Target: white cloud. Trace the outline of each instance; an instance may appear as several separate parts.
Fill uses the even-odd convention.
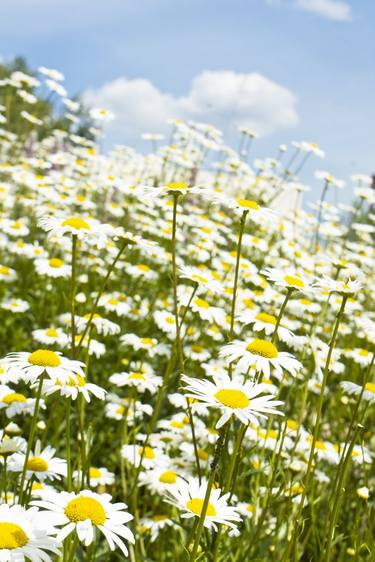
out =
[[[352,18],[351,7],[348,2],[341,0],[266,0],[268,4],[274,4],[279,5],[281,4],[293,6],[303,10],[318,14],[328,19],[339,21],[350,21]]]
[[[269,134],[279,129],[295,126],[298,122],[296,107],[296,96],[286,88],[257,73],[242,74],[231,71],[203,71],[192,80],[191,86],[187,94],[180,97],[161,91],[147,79],[129,79],[122,77],[106,84],[95,90],[87,90],[84,95],[85,102],[92,106],[105,107],[115,113],[116,119],[106,126],[107,136],[110,141],[116,143],[132,143],[138,140],[143,132],[165,132],[169,129],[166,121],[171,118],[178,118],[209,122],[221,129],[230,136],[239,125],[254,129],[262,135]]]
[[[351,9],[350,5],[346,2],[339,0],[296,0],[296,5],[300,8],[305,10],[319,14],[329,19],[340,21],[349,21],[351,18]]]

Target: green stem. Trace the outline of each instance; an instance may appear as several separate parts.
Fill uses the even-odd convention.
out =
[[[68,492],[72,492],[72,474],[71,451],[71,397],[66,398],[66,447],[67,469],[67,488]]]
[[[71,345],[72,357],[76,356],[75,355],[75,307],[76,285],[76,268],[77,246],[77,235],[72,234],[72,243],[71,272],[71,325]]]
[[[87,333],[90,328],[95,314],[98,307],[99,300],[103,294],[110,276],[123,252],[127,246],[127,242],[125,241],[119,250],[113,261],[109,267],[107,271],[106,275],[99,290],[97,295],[91,312],[86,325],[80,338],[77,345],[77,351],[79,351],[83,343],[85,337]]]
[[[216,472],[217,467],[220,456],[221,451],[225,436],[225,429],[222,429],[216,445],[216,447],[212,463],[211,464],[211,470],[207,486],[203,504],[198,523],[195,535],[195,540],[193,546],[191,550],[190,558],[190,562],[195,562],[197,555],[204,524],[205,519],[207,512],[212,488],[215,480]]]
[[[287,293],[284,300],[277,318],[271,342],[274,343],[276,342],[278,329],[283,315],[286,308],[288,302],[293,291],[293,288],[287,288]]]
[[[30,432],[26,450],[24,463],[21,478],[19,490],[19,503],[23,506],[24,492],[24,488],[27,470],[27,467],[30,455],[31,450],[33,446],[34,438],[36,430],[37,420],[38,416],[41,397],[44,378],[44,372],[40,377],[37,392],[33,415],[31,423]]]
[[[236,302],[238,282],[239,277],[240,261],[241,256],[242,240],[246,222],[248,211],[243,211],[240,221],[240,227],[237,244],[236,258],[235,273],[233,289],[231,309],[229,340],[233,340],[234,326],[235,316]]]

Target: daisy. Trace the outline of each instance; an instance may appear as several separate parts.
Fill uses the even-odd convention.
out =
[[[312,292],[311,280],[305,275],[291,271],[285,272],[275,268],[268,268],[261,271],[260,274],[265,276],[270,281],[274,282],[276,286],[284,287],[291,290],[308,291]]]
[[[87,382],[85,378],[80,375],[74,375],[62,382],[58,379],[54,380],[45,380],[43,383],[43,394],[47,396],[59,391],[61,396],[68,397],[75,401],[80,394],[87,402],[91,402],[91,394],[100,400],[104,400],[106,394],[106,390],[92,383]]]
[[[345,392],[351,396],[359,396],[362,391],[362,387],[352,382],[348,381],[344,381],[340,383],[340,384],[344,392]],[[375,403],[375,384],[370,382],[365,384],[363,395],[363,399],[368,401],[371,403]]]
[[[112,293],[107,295],[103,295],[99,300],[98,306],[104,308],[108,312],[115,312],[119,316],[125,316],[129,311],[130,307],[127,301],[127,297],[119,293]]]
[[[145,518],[141,519],[140,524],[139,531],[141,534],[150,533],[150,543],[154,542],[158,537],[162,529],[171,527],[174,529],[179,529],[176,523],[166,515],[159,514],[155,514],[150,518]]]
[[[115,482],[115,474],[104,467],[99,468],[95,467],[90,467],[89,470],[90,487],[97,488],[95,487],[102,486],[113,485]],[[74,476],[75,480],[79,482],[81,475],[79,471],[75,471]]]
[[[146,469],[153,468],[162,462],[166,463],[168,459],[164,454],[162,450],[158,448],[152,447],[148,445],[144,446],[138,445],[123,445],[121,452],[121,456],[126,460],[132,464],[133,466],[138,467],[142,458],[142,466]]]
[[[71,275],[71,266],[64,263],[62,259],[56,258],[47,259],[41,258],[34,261],[36,270],[39,275],[46,275],[52,278],[69,278]]]
[[[8,455],[12,455],[14,453],[19,453],[25,451],[27,443],[26,440],[21,437],[17,436],[12,437],[6,434],[4,430],[0,429],[0,455],[4,457]],[[10,433],[7,428],[7,433]]]
[[[174,466],[166,465],[161,465],[153,468],[142,473],[139,478],[139,486],[145,486],[154,493],[162,494],[176,485],[178,477],[181,476],[181,471]]]
[[[57,534],[57,539],[60,543],[71,533],[76,530],[78,538],[86,547],[93,543],[96,527],[103,533],[112,552],[117,545],[124,555],[128,557],[128,551],[123,538],[134,545],[134,534],[124,525],[134,518],[125,510],[127,506],[123,503],[111,503],[111,496],[107,494],[98,494],[84,489],[79,494],[64,492],[58,494],[46,492],[43,495],[43,500],[33,500],[33,504],[42,507],[45,511],[40,512],[46,522],[55,526],[63,526]]]
[[[84,378],[85,374],[83,370],[84,363],[80,361],[68,359],[62,356],[61,352],[56,352],[46,349],[39,349],[31,353],[25,352],[10,353],[4,359],[4,364],[8,366],[9,370],[21,374],[23,379],[27,382],[35,382],[41,375],[46,373],[50,379],[54,381],[58,380],[62,382],[69,380],[72,376],[79,375]]]
[[[222,427],[233,415],[246,425],[251,423],[255,426],[259,425],[258,418],[267,418],[267,414],[273,414],[284,415],[275,408],[283,403],[274,399],[274,395],[267,395],[259,396],[266,391],[266,385],[260,384],[254,384],[250,381],[244,382],[242,377],[234,377],[231,379],[227,374],[223,374],[213,382],[205,380],[190,378],[184,375],[182,379],[186,386],[185,387],[186,396],[206,405],[218,408],[222,414],[216,425],[216,429]],[[199,404],[193,403],[192,407],[199,410]]]
[[[67,346],[69,342],[68,336],[64,333],[61,328],[50,327],[52,328],[33,330],[32,335],[35,340],[45,345],[57,345],[61,347]]]
[[[11,312],[16,313],[21,313],[25,312],[29,310],[30,306],[28,302],[22,299],[15,298],[13,299],[5,300],[0,303],[0,307]]]
[[[219,326],[223,326],[226,322],[226,314],[224,310],[218,307],[212,306],[205,300],[199,297],[195,297],[191,303],[191,308],[193,312],[197,312],[202,320],[206,320],[212,323],[214,322],[218,324]]]
[[[15,280],[17,276],[15,270],[6,266],[2,265],[0,265],[0,281],[11,281]]]
[[[248,213],[248,216],[253,220],[264,220],[271,219],[275,217],[275,212],[265,207],[260,206],[256,201],[245,198],[240,198],[236,199],[230,198],[223,194],[219,194],[215,196],[214,201],[227,207],[234,210],[238,214]]]
[[[209,190],[203,185],[190,186],[185,183],[176,183],[170,183],[166,185],[156,187],[144,185],[137,187],[137,191],[141,194],[143,193],[148,195],[152,197],[157,197],[162,195],[171,194],[175,195],[204,194]]]
[[[227,345],[222,348],[219,355],[226,358],[229,363],[238,360],[237,367],[242,372],[247,372],[248,369],[253,367],[257,372],[261,372],[269,379],[272,366],[275,370],[277,374],[282,375],[284,369],[294,376],[302,367],[302,364],[289,353],[285,352],[279,352],[276,346],[269,341],[261,339],[255,339],[250,342],[235,341]]]
[[[263,312],[256,313],[249,311],[247,311],[238,316],[238,321],[243,323],[246,325],[252,325],[252,329],[257,332],[265,330],[264,331],[266,335],[272,335],[274,331],[277,322],[277,318],[270,314]],[[278,329],[278,336],[281,341],[288,341],[293,338],[293,333],[285,327],[279,326]]]
[[[358,279],[354,280],[350,279],[350,278],[344,281],[336,280],[330,278],[324,275],[323,278],[316,281],[315,286],[320,289],[324,291],[337,293],[341,295],[347,295],[347,296],[356,294],[362,287],[362,282]]]
[[[61,479],[61,476],[66,477],[67,471],[67,464],[65,460],[54,456],[56,450],[49,446],[45,447],[42,451],[40,441],[36,442],[34,453],[30,452],[30,455],[28,459],[26,477],[28,481],[33,477],[42,482],[46,479]],[[25,461],[25,455],[20,453],[16,453],[9,460],[8,468],[11,472],[22,473]]]
[[[154,394],[161,385],[163,381],[162,377],[151,374],[146,373],[142,370],[139,372],[123,372],[114,374],[110,376],[109,381],[119,387],[127,386],[134,387],[140,392],[142,393],[148,390]]]
[[[12,389],[5,385],[0,385],[0,410],[4,409],[7,417],[11,418],[17,415],[23,414],[24,415],[29,415],[33,414],[36,400],[35,399],[26,397],[24,394],[16,392]],[[40,407],[45,408],[44,403],[42,403]]]
[[[67,234],[75,235],[78,239],[91,241],[101,247],[105,246],[109,235],[112,234],[112,229],[110,229],[109,225],[102,224],[91,218],[76,216],[70,216],[58,218],[50,216],[40,218],[38,223],[40,227],[52,236],[57,235],[55,236],[61,237]]]
[[[200,485],[197,479],[191,477],[186,481],[181,478],[177,479],[176,486],[169,490],[165,501],[175,506],[184,513],[180,517],[187,518],[200,517],[202,510],[207,487],[207,482],[203,481]],[[204,522],[204,527],[217,531],[217,524],[221,524],[235,529],[237,524],[241,519],[236,509],[228,505],[229,493],[221,495],[221,488],[211,489],[210,497]]]
[[[34,507],[26,509],[19,505],[14,505],[0,504],[0,560],[3,562],[25,562],[25,560],[31,560],[34,562],[52,562],[52,559],[47,552],[51,552],[58,555],[59,551],[56,539],[51,536],[53,529],[48,522],[43,522],[40,516],[38,509]]]
[[[87,314],[83,317],[76,316],[76,323],[78,331],[83,331],[91,318],[91,323],[96,329],[99,334],[103,334],[104,336],[113,335],[120,333],[121,329],[119,325],[111,321],[104,318],[96,313],[91,317],[91,314]]]
[[[215,293],[219,293],[223,292],[223,288],[219,282],[215,280],[210,272],[204,268],[200,268],[187,266],[181,266],[179,269],[179,277],[182,279],[188,279],[198,284],[200,288],[204,288]]]

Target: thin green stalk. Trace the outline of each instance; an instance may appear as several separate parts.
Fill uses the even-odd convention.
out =
[[[30,455],[31,450],[33,446],[36,429],[40,403],[44,378],[44,372],[39,379],[39,383],[36,396],[36,400],[34,408],[33,416],[31,421],[30,432],[26,450],[24,463],[20,482],[19,493],[19,503],[23,506],[24,492],[25,494],[24,488],[27,470],[27,467]]]
[[[235,273],[233,289],[231,309],[230,323],[229,340],[233,339],[235,317],[236,301],[238,284],[240,264],[242,241],[244,231],[247,217],[249,211],[243,211],[240,221],[240,227],[237,244],[236,258]]]
[[[110,276],[115,268],[116,264],[127,246],[127,241],[124,241],[113,261],[110,265],[108,269],[105,277],[99,290],[97,295],[91,312],[85,327],[81,335],[77,345],[78,353],[83,343],[85,337],[92,324],[92,321],[97,310],[99,301],[104,292],[105,289]]]
[[[180,332],[180,324],[178,311],[177,278],[176,253],[176,241],[177,221],[178,193],[173,194],[173,208],[172,231],[171,249],[172,253],[172,277],[173,299],[173,310],[175,319],[176,339],[176,344],[177,354],[180,371],[182,373],[184,362],[183,355]]]
[[[225,432],[226,430],[222,428],[220,435],[217,442],[213,460],[211,464],[211,470],[209,478],[207,485],[206,492],[195,535],[195,540],[191,550],[190,558],[190,562],[195,562],[197,555],[205,519],[209,503],[211,492],[215,479],[217,467],[219,461],[222,448],[225,436]]]
[[[71,450],[71,397],[67,397],[66,402],[66,448],[67,470],[67,488],[68,492],[72,492],[72,473]]]
[[[75,355],[75,307],[76,285],[76,269],[77,247],[77,235],[73,234],[72,237],[72,242],[71,265],[71,293],[70,297],[71,321],[71,345],[72,357],[76,356]]]
[[[288,302],[292,293],[294,289],[292,288],[288,288],[287,291],[286,295],[284,300],[277,318],[274,330],[272,337],[271,342],[274,343],[276,342],[278,329],[285,310]]]

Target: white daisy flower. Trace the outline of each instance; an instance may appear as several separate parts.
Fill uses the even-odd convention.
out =
[[[69,341],[67,334],[65,334],[61,328],[49,327],[51,328],[33,330],[32,335],[35,340],[45,345],[57,345],[61,347],[64,347],[68,345]]]
[[[31,415],[33,414],[36,401],[35,399],[26,397],[24,394],[16,392],[12,389],[5,385],[0,385],[0,410],[4,409],[5,413],[8,418],[12,418],[16,415],[24,414],[22,415]],[[41,401],[40,407],[45,408],[44,402]]]
[[[218,408],[222,414],[216,425],[216,429],[222,427],[233,415],[246,425],[251,423],[255,426],[259,425],[258,418],[267,418],[267,414],[273,414],[284,415],[275,408],[283,403],[274,399],[274,395],[267,395],[259,396],[266,391],[266,385],[260,384],[255,384],[249,381],[244,382],[242,377],[234,377],[231,379],[227,374],[223,374],[213,382],[205,380],[190,378],[184,375],[182,379],[185,384],[186,395],[205,405]],[[200,404],[193,403],[192,408],[199,410]]]
[[[261,339],[254,339],[249,343],[237,340],[223,347],[220,352],[220,357],[226,357],[229,363],[238,360],[237,367],[242,372],[246,372],[251,368],[255,368],[256,372],[261,372],[269,379],[271,372],[271,368],[275,369],[276,373],[282,375],[284,369],[294,376],[302,367],[302,364],[288,352],[279,352],[276,346],[269,341]]]
[[[302,274],[299,272],[288,271],[283,271],[276,268],[266,268],[259,273],[265,276],[270,281],[274,282],[276,286],[284,287],[284,288],[302,291],[309,291],[309,292],[313,291],[311,280],[307,275]]]
[[[344,392],[352,396],[359,396],[362,391],[362,387],[361,386],[349,381],[344,381],[340,383],[340,385]],[[375,403],[375,384],[370,382],[365,384],[363,395],[363,399],[368,401],[371,403]]]
[[[187,518],[200,517],[202,510],[208,482],[204,481],[200,484],[197,478],[190,478],[186,481],[179,477],[175,486],[169,490],[165,501],[174,505],[183,512],[181,518]],[[211,492],[204,522],[204,527],[217,531],[217,524],[221,524],[236,529],[236,524],[242,520],[235,508],[228,505],[228,501],[230,494],[221,495],[221,488],[213,488]]]
[[[83,240],[91,241],[100,247],[105,247],[108,238],[113,232],[109,225],[102,224],[91,218],[75,216],[63,217],[59,218],[50,216],[52,217],[43,217],[39,219],[38,225],[52,236],[62,237],[66,234],[76,235],[78,239]]]
[[[99,486],[112,486],[115,482],[115,474],[104,467],[99,468],[95,467],[89,467],[89,473],[90,487],[95,488]],[[80,481],[81,475],[80,471],[75,471],[73,475],[76,481]]]
[[[92,383],[86,381],[86,379],[80,375],[75,375],[62,382],[58,379],[54,380],[45,380],[43,383],[43,394],[47,396],[59,391],[61,396],[68,397],[75,401],[80,394],[87,402],[91,402],[91,394],[100,400],[104,400],[106,394],[106,390]]]
[[[67,381],[72,377],[79,375],[84,378],[85,374],[83,370],[84,363],[80,361],[68,359],[62,356],[61,352],[56,352],[46,349],[39,349],[31,353],[27,352],[18,352],[8,354],[4,359],[4,364],[9,365],[9,370],[22,374],[22,378],[27,382],[35,382],[42,374],[46,373],[51,380],[63,382]]]
[[[94,326],[99,334],[103,334],[104,336],[113,335],[120,333],[121,329],[119,325],[109,320],[104,318],[99,314],[95,313],[91,320],[91,325]],[[83,331],[91,317],[91,314],[86,314],[84,317],[76,316],[76,326],[79,331]]]
[[[110,376],[109,381],[119,387],[128,386],[137,388],[138,392],[142,393],[148,390],[153,393],[162,385],[163,381],[162,377],[147,373],[142,370],[138,372],[126,372],[116,373]]]
[[[46,479],[61,479],[61,476],[66,477],[67,471],[67,465],[66,460],[54,456],[56,450],[49,446],[45,447],[42,451],[40,441],[37,441],[34,452],[30,452],[27,464],[26,478],[29,480],[33,477],[42,482]],[[9,471],[13,472],[22,473],[25,461],[25,455],[20,453],[15,453],[9,460],[8,467]]]
[[[51,536],[53,529],[49,523],[43,521],[37,508],[26,509],[19,505],[14,505],[0,504],[0,560],[3,562],[25,562],[25,560],[31,560],[34,562],[52,562],[52,557],[46,552],[51,552],[57,555],[59,554],[57,542],[55,538]]]
[[[44,519],[54,526],[63,527],[57,534],[57,541],[62,542],[71,532],[76,531],[78,538],[86,547],[93,543],[96,527],[103,533],[112,551],[118,546],[126,558],[128,554],[128,550],[123,540],[124,539],[134,544],[134,535],[125,524],[132,520],[133,516],[124,510],[128,507],[123,503],[111,503],[111,496],[107,494],[98,494],[84,489],[79,494],[64,492],[59,494],[46,492],[43,495],[43,500],[33,500],[33,504],[42,507],[45,511],[40,512]]]
[[[71,266],[64,263],[62,259],[56,258],[52,258],[48,259],[44,258],[41,258],[34,261],[36,270],[39,275],[46,275],[52,278],[69,278],[71,275]]]

